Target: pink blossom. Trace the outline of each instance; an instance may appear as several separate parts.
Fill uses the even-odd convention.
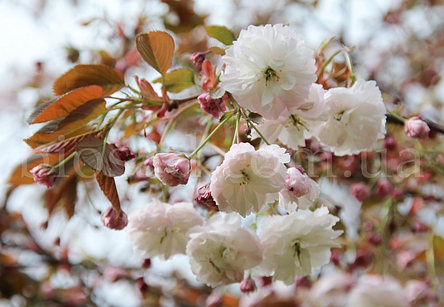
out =
[[[416,116],[407,120],[404,126],[404,129],[407,136],[411,138],[426,139],[428,138],[428,135],[430,131],[430,129],[426,123],[417,117]]]
[[[38,184],[41,185],[45,186],[49,188],[53,187],[55,180],[55,173],[52,167],[50,166],[46,166],[41,164],[33,168],[30,172],[33,176],[34,181]]]
[[[180,184],[187,184],[190,174],[191,167],[190,166],[190,162],[183,154],[169,153],[159,153],[155,155],[153,161],[154,171],[157,178],[164,184],[170,186],[176,186]]]
[[[126,227],[128,223],[128,219],[126,214],[121,210],[119,216],[117,216],[117,212],[110,205],[102,215],[101,218],[103,225],[108,228],[116,230],[121,230]]]
[[[198,97],[198,101],[202,109],[216,118],[219,119],[220,115],[221,112],[225,112],[226,111],[226,107],[223,98],[215,99],[211,98],[211,96],[207,93],[203,93]]]
[[[371,193],[370,188],[366,185],[364,183],[360,182],[360,183],[351,184],[350,189],[354,197],[358,200],[362,202],[366,200],[370,197]]]

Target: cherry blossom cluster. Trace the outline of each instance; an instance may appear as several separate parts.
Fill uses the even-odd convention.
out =
[[[192,203],[177,203],[173,205],[154,200],[143,208],[135,210],[128,216],[128,239],[134,243],[134,250],[144,257],[159,257],[165,260],[177,254],[186,254],[196,279],[212,287],[240,282],[242,291],[253,291],[255,287],[252,275],[272,276],[274,281],[279,280],[290,286],[297,276],[306,276],[330,262],[332,248],[341,246],[334,240],[343,233],[332,228],[340,220],[325,207],[317,208],[317,200],[321,192],[319,185],[307,175],[302,167],[293,163],[287,150],[305,146],[305,139],[314,138],[327,150],[338,156],[351,155],[373,150],[379,140],[385,137],[386,112],[381,93],[375,82],[352,77],[348,87],[323,88],[317,81],[314,53],[304,42],[302,37],[289,27],[279,25],[251,26],[241,32],[238,38],[222,57],[223,68],[218,82],[211,65],[202,53],[193,55],[191,59],[201,73],[204,92],[197,99],[201,109],[221,121],[219,128],[235,114],[238,126],[241,115],[255,113],[264,120],[253,127],[251,139],[261,138],[264,143],[256,148],[250,143],[240,142],[237,127],[231,148],[224,156],[223,162],[212,171],[209,183],[198,190],[195,202],[210,212],[209,219],[204,219]],[[162,184],[173,187],[187,184],[191,173],[193,157],[205,143],[188,156],[172,152],[156,154],[145,162]],[[405,124],[406,133],[412,137],[423,137],[428,132],[422,121],[415,119]],[[352,188],[358,199],[366,197],[362,187],[357,185]],[[213,97],[210,90],[225,91],[223,96]],[[254,214],[254,223],[242,219]]]

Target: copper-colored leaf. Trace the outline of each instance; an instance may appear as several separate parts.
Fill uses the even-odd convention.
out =
[[[29,158],[23,163],[17,166],[13,171],[9,178],[8,183],[13,185],[34,184],[33,176],[30,172],[31,169],[41,164],[56,165],[64,158],[57,155],[47,155],[37,154],[39,155],[34,155]]]
[[[175,47],[173,38],[168,33],[160,31],[154,31],[146,33],[141,33],[136,36],[136,42],[137,48],[144,60],[156,70],[163,75],[165,75],[168,69],[171,67],[174,50]]]
[[[103,87],[103,96],[109,95],[121,89],[125,83],[123,75],[119,72],[111,68],[104,65],[93,65],[95,64],[85,65],[81,64],[74,67],[68,71],[54,82],[53,89],[55,95],[61,95],[78,88],[93,85],[97,85]]]
[[[120,158],[116,146],[111,144],[106,144],[104,149],[104,141],[97,137],[91,136],[87,136],[80,140],[77,144],[76,149],[81,158],[84,163],[93,169],[101,172],[105,175],[111,177],[119,176],[123,174],[125,170],[124,163]]]
[[[44,201],[47,208],[49,214],[51,215],[57,205],[61,205],[66,210],[68,218],[72,217],[74,210],[75,203],[77,199],[77,189],[76,191],[77,182],[76,169],[73,161],[69,161],[68,163],[64,165],[65,169],[63,170],[63,174],[59,174],[56,178],[55,183],[53,188],[47,190],[44,195]]]
[[[80,106],[92,100],[98,99],[103,96],[102,88],[96,85],[76,89],[64,95],[53,101],[49,104],[44,104],[40,106],[33,112],[28,120],[32,124],[44,122],[60,118],[67,115],[76,109]]]
[[[61,154],[67,156],[71,154],[76,151],[77,147],[76,147],[78,142],[84,138],[86,136],[80,136],[61,141],[48,146],[43,145],[43,146],[38,147],[33,151],[36,153],[59,154]]]
[[[99,185],[104,194],[109,200],[116,211],[118,216],[120,213],[120,201],[115,183],[114,178],[105,175],[101,172],[97,172],[96,174],[96,178]]]
[[[74,215],[74,213],[75,206],[77,199],[77,176],[72,176],[64,188],[64,192],[62,193],[61,200],[61,204],[63,207],[69,219],[70,218]]]
[[[89,122],[105,112],[106,111],[105,100],[101,99],[97,99],[88,102],[80,106],[65,117],[60,120],[55,120],[46,125],[32,136],[25,140],[26,143],[33,148],[58,140],[63,140],[81,134],[87,133],[92,129],[88,127],[85,127]]]

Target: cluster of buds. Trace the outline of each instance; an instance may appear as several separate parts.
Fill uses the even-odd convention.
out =
[[[202,109],[213,116],[214,117],[218,119],[220,118],[220,114],[226,111],[226,108],[225,103],[223,98],[221,98],[215,99],[211,97],[209,93],[202,93],[197,99]]]

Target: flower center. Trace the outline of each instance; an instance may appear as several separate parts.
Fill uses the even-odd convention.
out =
[[[242,185],[246,185],[248,184],[250,180],[249,176],[244,169],[241,172],[243,176],[243,181],[239,184]]]
[[[276,78],[279,82],[279,77],[274,69],[269,66],[263,71],[264,75],[265,79],[266,79],[266,83],[273,78]]]
[[[335,120],[340,121],[341,121],[343,114],[344,116],[345,111],[340,111],[342,112],[337,113],[334,117]]]

